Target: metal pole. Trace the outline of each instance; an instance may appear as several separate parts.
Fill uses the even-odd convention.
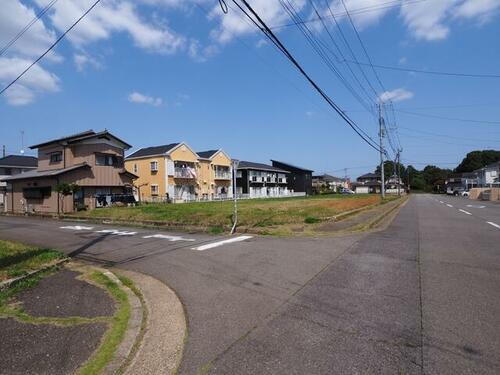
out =
[[[401,194],[400,187],[400,154],[401,150],[398,150],[397,157],[397,178],[398,196],[402,195]]]
[[[237,169],[239,162],[238,160],[233,160],[233,197],[234,207],[233,220],[233,224],[230,234],[234,234],[236,227],[238,218],[237,213],[237,196],[236,183],[236,179]]]
[[[381,180],[381,196],[383,200],[385,197],[385,183],[384,168],[383,147],[383,123],[384,121],[381,112],[381,106],[380,102],[378,106],[379,114],[379,139],[380,145],[379,143],[380,153],[380,158]]]

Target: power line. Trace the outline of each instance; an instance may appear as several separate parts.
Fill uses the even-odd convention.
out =
[[[427,114],[414,112],[403,110],[398,110],[396,109],[397,112],[407,114],[414,116],[433,118],[451,121],[467,122],[474,123],[480,123],[494,125],[500,124],[500,121],[495,121],[481,120],[471,119],[453,118],[449,117],[430,114]]]
[[[357,135],[365,141],[369,146],[378,151],[380,151],[377,145],[372,143],[369,139],[362,134],[358,125],[343,112],[338,106],[318,85],[305,71],[302,67],[281,42],[267,25],[253,9],[246,0],[241,0],[244,5],[252,14],[255,18],[251,17],[245,9],[235,0],[232,1],[266,36],[289,60],[299,71],[313,87],[323,98],[332,109],[355,131]]]
[[[428,0],[409,0],[405,1],[397,0],[393,0],[385,3],[379,4],[375,6],[370,6],[356,9],[351,11],[351,15],[357,15],[370,12],[398,7],[402,7],[426,1]],[[278,25],[269,28],[272,30],[274,30],[286,27],[295,26],[294,22],[293,23]],[[302,21],[305,24],[318,22],[320,18],[312,18],[308,20]],[[334,15],[337,17],[341,17],[346,16],[346,12],[342,12]],[[331,17],[330,15],[325,17]]]
[[[402,126],[400,126],[400,128],[419,133],[433,136],[449,138],[454,139],[470,141],[485,142],[500,142],[500,140],[484,139],[469,138],[463,137],[459,137],[441,134],[420,130],[415,129]]]
[[[407,68],[374,64],[367,63],[356,61],[349,60],[345,60],[347,63],[366,66],[370,66],[372,65],[377,68],[391,70],[410,72],[421,73],[426,74],[448,76],[464,77],[477,78],[500,78],[500,74],[487,74],[465,73],[451,72],[439,71],[425,70],[421,69]]]
[[[4,88],[0,91],[0,95],[4,93],[8,89],[16,82],[27,72],[44,57],[65,37],[67,33],[73,29],[96,5],[100,2],[100,0],[96,0],[91,7],[90,7],[83,13],[81,17],[76,20],[53,44],[41,55],[31,64],[20,74]]]
[[[48,4],[37,14],[36,14],[34,18],[5,45],[0,50],[0,56],[2,56],[7,50],[9,48],[28,30],[34,24],[58,1],[59,0],[53,0]]]

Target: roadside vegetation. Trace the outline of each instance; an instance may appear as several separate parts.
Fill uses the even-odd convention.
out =
[[[238,227],[257,228],[296,224],[311,224],[328,220],[341,213],[382,203],[379,195],[320,195],[311,197],[238,200]],[[209,232],[216,233],[220,232],[232,225],[233,201],[224,201],[222,202],[207,202],[176,204],[153,203],[140,205],[135,207],[115,207],[98,209],[78,214],[91,218],[103,218],[131,222],[154,221],[177,225],[205,227]]]
[[[57,251],[51,249],[47,249],[30,246],[17,242],[0,240],[0,282],[14,277],[21,276],[31,271],[37,270],[43,266],[54,263],[60,259],[64,258],[63,254]]]

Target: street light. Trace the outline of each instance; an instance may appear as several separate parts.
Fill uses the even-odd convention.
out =
[[[233,225],[230,233],[233,234],[236,228],[237,222],[237,196],[236,183],[236,179],[237,169],[239,164],[239,160],[235,159],[232,160],[233,174],[233,196],[234,206],[233,221]]]

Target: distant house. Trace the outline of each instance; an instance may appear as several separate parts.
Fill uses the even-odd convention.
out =
[[[473,172],[477,173],[478,182],[479,186],[484,187],[500,187],[500,161],[496,162],[488,165]]]
[[[71,212],[80,207],[95,208],[98,204],[97,197],[104,198],[106,202],[111,203],[111,196],[131,191],[132,183],[136,176],[126,171],[123,166],[124,151],[130,148],[130,145],[107,131],[96,132],[91,130],[35,145],[29,148],[38,150],[38,168],[2,179],[7,182],[7,200],[5,205],[6,211],[13,212],[62,213]],[[79,185],[80,189],[74,194],[67,196],[62,196],[56,191],[56,187],[63,183]]]
[[[240,197],[259,198],[288,196],[292,193],[288,188],[288,184],[289,172],[285,170],[269,165],[247,161],[240,161],[236,173],[236,194]]]
[[[349,180],[344,178],[337,177],[327,174],[312,176],[312,184],[313,192],[317,194],[323,191],[337,191],[341,188],[349,188]]]
[[[0,180],[4,178],[17,175],[21,173],[36,169],[38,164],[38,160],[36,157],[20,155],[9,155],[0,159]],[[7,182],[0,181],[0,203],[0,207],[4,207],[7,186]]]
[[[471,188],[479,186],[478,177],[478,173],[474,172],[467,173],[461,173],[455,174],[449,177],[445,182],[446,186],[446,190],[449,194],[460,190],[469,191]]]
[[[271,160],[273,166],[284,170],[290,173],[288,177],[288,189],[295,193],[301,193],[303,192],[307,195],[312,195],[312,170],[300,167],[287,163],[275,160]]]
[[[216,150],[201,151],[197,152],[199,159],[198,188],[198,192],[200,199],[205,200],[222,199],[227,198],[232,196],[232,159],[221,149],[214,149]]]

